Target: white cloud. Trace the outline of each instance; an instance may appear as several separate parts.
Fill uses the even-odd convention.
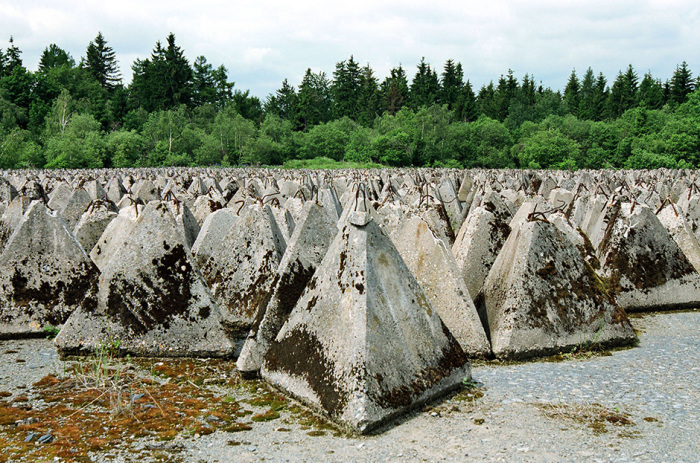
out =
[[[700,57],[695,50],[700,34],[700,6],[689,0],[604,0],[475,1],[361,0],[341,3],[301,0],[296,2],[268,0],[249,2],[206,0],[200,2],[124,0],[104,3],[67,0],[23,0],[20,6],[16,1],[0,0],[0,30],[14,36],[28,68],[35,68],[43,48],[54,42],[79,59],[100,30],[117,54],[124,77],[129,81],[134,58],[148,58],[157,40],[163,41],[171,31],[191,61],[203,54],[213,65],[225,64],[237,86],[263,98],[278,88],[284,78],[297,85],[307,67],[332,75],[336,63],[353,55],[361,64],[370,63],[381,80],[400,62],[411,76],[422,56],[439,71],[448,57],[463,63],[466,75],[477,87],[513,69],[518,78],[527,73],[556,89],[562,89],[573,67],[582,74],[588,66],[614,80],[617,71],[632,63],[640,75],[649,70],[657,77],[668,79],[679,62],[686,60],[693,71],[700,72]],[[4,48],[6,38],[0,37],[0,47]]]

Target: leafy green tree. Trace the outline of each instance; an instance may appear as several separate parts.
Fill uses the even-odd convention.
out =
[[[41,146],[36,142],[29,131],[15,128],[6,135],[0,134],[0,168],[5,169],[15,169],[38,168],[43,167],[44,160]]]
[[[121,77],[115,54],[112,48],[108,45],[101,32],[100,31],[94,40],[89,43],[86,51],[85,66],[90,73],[105,90],[112,91],[121,83]]]
[[[135,131],[119,130],[110,133],[106,138],[105,142],[106,160],[107,165],[118,168],[133,167],[145,164],[143,160],[144,152],[144,145],[143,138]]]
[[[376,156],[381,163],[396,167],[409,166],[412,164],[415,147],[409,135],[401,129],[396,129],[388,133],[377,137],[372,142],[372,151],[377,152]]]
[[[365,163],[376,162],[378,159],[378,154],[373,148],[374,135],[372,129],[360,126],[351,133],[346,149],[344,160],[348,162]]]
[[[478,120],[472,123],[473,157],[465,160],[467,167],[504,168],[514,166],[509,150],[513,143],[512,135],[505,125],[501,122],[485,116],[481,116]]]
[[[344,118],[325,123],[319,124],[301,135],[298,150],[300,159],[312,159],[318,157],[326,157],[338,161],[342,161],[345,155],[347,145],[350,138],[350,134],[356,125],[348,118]]]
[[[575,159],[579,157],[580,145],[575,141],[570,139],[557,130],[550,130],[546,131],[537,131],[523,141],[523,148],[519,155],[520,165],[529,168],[562,168],[572,166],[571,160]]]
[[[445,145],[449,126],[452,121],[453,113],[447,109],[447,105],[439,105],[435,104],[428,107],[423,107],[416,112],[414,117],[412,126],[413,130],[409,133],[415,147],[415,152],[413,155],[413,163],[418,165],[427,166],[433,165],[437,162],[444,162],[449,151]]]
[[[46,167],[51,168],[102,168],[105,152],[104,138],[100,132],[102,125],[90,114],[76,114],[71,117],[63,131],[48,139],[45,147]]]

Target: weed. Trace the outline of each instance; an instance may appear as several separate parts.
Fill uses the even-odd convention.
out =
[[[47,325],[43,327],[43,331],[45,334],[47,339],[52,340],[59,334],[60,330],[58,327],[51,325]]]

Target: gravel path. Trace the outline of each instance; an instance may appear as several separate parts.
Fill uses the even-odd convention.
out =
[[[561,461],[626,462],[639,461],[700,463],[700,311],[649,314],[632,319],[640,334],[639,347],[614,352],[609,356],[561,362],[536,362],[508,365],[481,364],[473,367],[473,376],[484,396],[473,401],[465,401],[463,394],[419,411],[378,435],[356,438],[312,435],[284,412],[281,419],[256,424],[251,431],[236,433],[217,432],[203,437],[182,439],[183,450],[172,455],[174,460],[211,462],[248,461],[312,462],[317,461],[463,461],[468,458],[476,461],[557,462]],[[0,371],[0,389],[32,396],[28,385],[60,368],[52,345],[46,340],[0,341],[3,367]],[[622,425],[599,419],[602,413],[625,417],[630,424]],[[97,457],[98,461],[129,461],[129,455]]]

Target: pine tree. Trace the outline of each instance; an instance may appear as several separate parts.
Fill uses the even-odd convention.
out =
[[[463,86],[463,74],[460,62],[455,65],[454,60],[448,59],[444,66],[440,88],[439,100],[441,104],[446,104],[449,110],[455,109]]]
[[[409,93],[409,88],[406,73],[400,64],[398,68],[393,68],[390,72],[390,76],[383,81],[381,87],[381,92],[383,96],[383,110],[394,116],[407,102]]]
[[[332,101],[330,87],[330,82],[325,73],[321,71],[317,74],[312,73],[310,68],[308,68],[301,82],[297,96],[297,103],[299,123],[302,130],[308,130],[317,124],[328,122],[332,116]]]
[[[115,54],[112,48],[108,46],[101,32],[98,32],[97,38],[89,43],[86,52],[85,66],[93,77],[97,80],[104,89],[111,91],[115,89],[121,82],[121,78]]]
[[[500,117],[499,112],[499,108],[495,97],[496,92],[492,81],[487,85],[481,87],[477,96],[477,102],[478,112],[482,115],[484,115],[493,119],[497,119]]]
[[[460,91],[455,109],[456,113],[456,117],[464,122],[472,122],[477,120],[479,114],[477,104],[476,96],[473,90],[473,88],[469,80],[460,88]]]
[[[590,66],[586,72],[582,81],[579,94],[578,110],[577,115],[580,119],[589,120],[595,120],[597,108],[596,105],[596,80],[593,70]]]
[[[166,93],[168,99],[169,107],[173,108],[183,104],[191,104],[193,71],[184,55],[183,50],[175,44],[175,35],[171,32],[167,38],[167,47],[165,51],[165,61],[167,70],[166,79],[167,86]]]
[[[368,64],[361,69],[361,79],[358,98],[358,122],[364,126],[370,126],[379,114],[380,101],[379,88],[378,82],[369,64]]]
[[[15,67],[23,65],[21,57],[21,52],[17,46],[15,46],[13,37],[10,35],[9,44],[10,44],[5,53],[6,58],[5,71],[5,75],[11,74]]]
[[[69,53],[59,47],[55,44],[52,44],[43,51],[39,61],[38,70],[40,72],[45,72],[49,69],[56,68],[62,66],[67,66],[71,68],[75,67],[75,61]]]
[[[571,74],[568,81],[564,91],[564,99],[567,104],[569,112],[574,115],[578,115],[579,111],[581,85],[574,69]]]
[[[296,127],[298,111],[298,97],[294,87],[290,85],[285,78],[281,88],[277,90],[275,94],[269,96],[265,105],[265,111],[271,114],[277,115],[279,117],[290,122]]]
[[[681,65],[676,67],[676,69],[670,82],[670,100],[673,104],[678,105],[682,104],[686,101],[689,94],[692,93],[695,87],[691,72],[686,62],[684,60]]]
[[[354,120],[357,120],[359,111],[358,106],[359,89],[361,84],[360,68],[352,55],[348,61],[342,61],[336,64],[336,69],[333,75],[333,81],[331,89],[334,101],[334,114],[335,118],[349,117]]]
[[[436,72],[430,69],[430,65],[426,63],[423,57],[417,67],[418,70],[413,79],[409,91],[409,104],[413,110],[417,110],[421,107],[425,106],[429,106],[437,102],[440,89],[439,82]]]
[[[609,95],[609,91],[607,87],[607,80],[604,74],[600,72],[596,80],[594,91],[594,120],[599,121],[604,118],[605,109],[606,105]]]
[[[639,87],[639,98],[640,104],[644,104],[647,109],[661,109],[664,104],[664,91],[662,82],[658,79],[654,79],[650,72],[647,72],[644,76]]]
[[[205,56],[200,56],[195,59],[193,66],[192,91],[192,103],[195,107],[207,104],[215,105],[217,101],[217,90],[215,84],[213,65],[207,62]]]

